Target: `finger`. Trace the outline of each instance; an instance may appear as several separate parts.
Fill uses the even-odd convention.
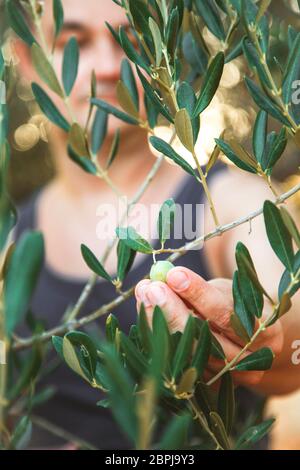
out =
[[[147,282],[143,281],[137,285],[135,292],[138,311],[140,308],[143,302],[150,326],[152,325],[152,317],[155,306],[159,306],[163,310],[171,332],[179,331],[183,331],[187,321],[192,312],[188,308],[185,304],[165,283],[157,281],[155,282]]]
[[[175,267],[168,272],[166,281],[168,286],[186,302],[187,302],[202,316],[210,321],[215,326],[221,330],[226,332],[228,331],[232,333],[230,322],[230,316],[233,310],[233,303],[231,295],[226,295],[212,283],[206,281],[200,276],[189,269],[184,267]]]
[[[239,346],[246,343],[236,334],[231,325],[231,316],[234,312],[232,293],[232,281],[227,279],[216,279],[209,281],[205,281],[202,277],[185,267],[176,267],[169,271],[167,278],[167,283],[183,300],[194,308],[198,314],[209,320],[212,328],[224,334]],[[275,355],[279,355],[283,347],[283,333],[281,324],[277,321],[273,326],[262,331],[254,343],[250,346],[249,350],[254,351],[266,345],[271,348]],[[271,308],[266,301],[262,319],[263,320],[269,317],[271,313]],[[259,322],[255,318],[254,329],[254,333],[259,326]]]

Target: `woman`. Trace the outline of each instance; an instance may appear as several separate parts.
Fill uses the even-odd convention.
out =
[[[102,204],[109,204],[112,209],[105,220],[109,226],[114,225],[114,211],[118,206],[118,197],[105,182],[83,172],[66,155],[66,135],[53,128],[51,142],[56,168],[56,177],[21,208],[17,237],[27,229],[37,229],[43,232],[46,245],[46,260],[32,304],[33,312],[45,319],[48,327],[56,325],[67,308],[75,304],[90,274],[80,255],[80,244],[84,243],[100,257],[104,253],[106,243],[97,237],[97,215]],[[166,313],[171,329],[182,329],[189,314],[187,305],[192,306],[195,313],[209,319],[229,359],[240,351],[242,345],[230,326],[229,316],[233,309],[231,290],[231,281],[235,266],[234,254],[237,241],[243,241],[250,250],[261,279],[267,290],[273,293],[283,270],[267,243],[262,217],[253,221],[251,235],[248,227],[242,226],[210,241],[199,252],[190,252],[180,260],[181,266],[169,271],[166,284],[141,280],[136,289],[137,307],[143,302],[150,317],[155,305],[160,305]],[[123,54],[104,24],[104,19],[116,28],[127,23],[122,10],[111,0],[98,1],[64,0],[65,22],[62,32],[58,39],[54,66],[60,70],[63,49],[70,36],[75,35],[80,45],[80,65],[78,77],[71,100],[71,106],[80,124],[84,125],[87,112],[91,70],[95,69],[98,96],[116,106],[115,90]],[[108,410],[97,409],[95,404],[101,397],[98,392],[91,389],[63,365],[44,381],[55,385],[57,390],[53,399],[39,409],[39,415],[103,449],[126,448],[129,444],[116,425]],[[287,393],[299,387],[300,376],[295,374],[290,358],[291,343],[300,336],[300,324],[295,315],[300,298],[296,295],[291,313],[260,336],[253,349],[266,345],[271,347],[277,356],[271,371],[265,374],[259,372],[235,373],[235,383],[265,394]],[[115,130],[120,126],[122,137],[118,160],[109,171],[110,179],[122,194],[132,197],[147,175],[155,161],[142,131],[112,118],[109,124],[107,141],[99,157],[100,164],[105,161]],[[263,200],[273,197],[259,179],[217,165],[210,175],[209,185],[222,224],[232,221],[261,206]],[[181,205],[205,203],[205,232],[213,229],[214,225],[201,188],[191,177],[183,175],[182,170],[164,162],[153,182],[142,196],[140,203],[149,208],[171,197]],[[99,281],[82,310],[82,316],[115,297],[115,289],[104,281]],[[149,270],[152,258],[138,255],[124,287],[138,283]],[[114,312],[118,317],[125,332],[136,319],[135,299],[131,298]],[[28,50],[19,41],[17,47],[21,62],[22,71],[30,80],[35,79]],[[61,442],[40,431],[34,435],[33,446],[57,446]],[[51,42],[53,26],[48,1],[43,24],[47,42]],[[249,413],[255,404],[255,399],[244,391],[241,397],[242,408]],[[112,274],[116,271],[116,250],[112,250],[106,264],[107,271]],[[207,376],[216,373],[221,365],[216,361],[210,361]],[[177,247],[184,244],[186,239],[171,239],[168,246]],[[103,317],[93,328],[103,328],[105,321]],[[141,226],[147,219],[141,219]]]

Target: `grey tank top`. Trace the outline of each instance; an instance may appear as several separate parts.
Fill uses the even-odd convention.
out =
[[[54,387],[56,393],[48,402],[38,407],[35,413],[43,418],[69,432],[91,443],[99,449],[125,449],[130,448],[130,444],[119,428],[111,414],[110,410],[97,407],[96,402],[104,398],[99,390],[94,390],[64,365],[62,364],[44,378],[38,388]],[[31,309],[35,316],[43,321],[48,329],[60,324],[63,314],[69,306],[74,305],[84,287],[83,282],[58,275],[45,264],[42,269],[38,284],[32,300]],[[188,175],[183,180],[173,197],[176,203],[181,205],[188,204],[195,206],[200,203],[206,204],[203,188],[193,177]],[[19,216],[15,234],[17,240],[25,231],[36,229],[36,205],[40,192],[38,191],[19,207],[18,214]],[[115,296],[115,288],[106,281],[100,279],[82,310],[81,315],[86,315],[112,300]],[[202,250],[189,252],[180,259],[177,264],[188,267],[206,279],[211,279],[208,265]],[[246,421],[260,403],[260,399],[247,390],[240,388],[237,392],[238,398],[239,420]],[[117,317],[123,330],[128,333],[131,325],[136,323],[136,303],[133,296],[113,311]],[[31,448],[42,448],[61,445],[65,442],[41,429],[34,428],[33,437],[31,444]],[[131,270],[124,284],[124,289],[134,285],[149,272],[152,262],[152,257],[148,256]],[[101,317],[96,323],[88,327],[88,332],[104,330],[106,317]],[[220,163],[212,169],[209,175],[208,182],[220,172],[226,171],[226,166]],[[168,247],[177,248],[191,240],[171,238],[168,242]],[[53,352],[50,352],[49,361],[53,360]],[[259,445],[265,447],[265,441]]]

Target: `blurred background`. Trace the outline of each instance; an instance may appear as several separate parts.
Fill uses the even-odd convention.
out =
[[[31,195],[33,191],[44,185],[53,177],[54,171],[48,142],[51,137],[51,130],[52,126],[40,111],[33,98],[30,86],[18,73],[18,62],[23,59],[16,57],[13,43],[6,31],[3,22],[3,2],[0,1],[0,25],[2,50],[6,63],[10,65],[10,141],[12,149],[12,154],[9,178],[9,190],[17,205]],[[220,91],[202,119],[202,126],[198,144],[198,151],[203,163],[210,154],[214,146],[214,138],[218,137],[225,128],[231,130],[239,141],[250,148],[253,123],[256,116],[256,110],[252,101],[246,93],[242,78],[248,70],[243,60],[239,58],[226,66]],[[267,406],[266,415],[273,415],[277,418],[272,437],[272,449],[300,449],[300,391],[290,396],[269,399]],[[290,24],[300,31],[300,18],[296,0],[273,0],[271,10],[273,14],[272,23],[272,42],[274,54],[283,65],[287,56],[287,26]],[[290,142],[285,156],[277,166],[274,176],[281,185],[285,191],[300,180],[298,169],[299,161],[299,149],[294,143]],[[293,198],[296,207],[300,212],[300,195]],[[273,130],[278,130],[278,123],[272,122]],[[206,38],[213,43],[214,39],[206,32]],[[278,69],[274,67],[274,75]]]

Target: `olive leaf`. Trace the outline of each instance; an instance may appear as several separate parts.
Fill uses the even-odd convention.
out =
[[[7,0],[6,5],[7,14],[10,26],[14,31],[25,43],[31,47],[36,40],[31,32],[29,27],[20,9],[16,7],[14,0]]]
[[[40,77],[49,87],[53,91],[61,97],[63,97],[63,93],[62,89],[52,65],[50,63],[43,50],[37,43],[33,43],[31,47],[31,53],[32,61],[36,71]]]
[[[92,128],[91,149],[93,154],[96,156],[102,147],[107,134],[108,119],[108,115],[106,111],[100,108],[96,112]]]
[[[291,127],[289,120],[283,115],[279,108],[274,104],[272,100],[265,95],[263,93],[254,82],[247,77],[245,77],[245,81],[249,92],[257,106],[262,109],[268,113],[277,120],[281,122],[288,127]]]
[[[215,95],[220,83],[223,72],[225,58],[223,52],[219,52],[214,58],[211,63],[207,71],[194,111],[193,118],[197,117],[200,114],[207,108]]]
[[[192,153],[194,152],[194,145],[193,130],[189,114],[185,108],[183,108],[176,113],[175,120],[175,127],[177,135],[184,146],[188,150]]]
[[[85,133],[81,127],[78,123],[73,123],[69,132],[69,139],[68,137],[69,144],[76,153],[81,156],[85,156],[89,155],[88,144],[87,139]]]
[[[173,226],[176,212],[176,205],[173,199],[167,199],[163,204],[160,210],[158,218],[158,231],[159,239],[162,245],[164,245],[165,241],[169,239],[171,235],[171,230]]]
[[[70,95],[76,80],[78,72],[79,60],[79,46],[76,37],[71,37],[65,47],[63,59],[63,63],[62,74],[63,83],[66,95],[68,96]]]
[[[266,230],[269,241],[275,253],[287,269],[291,272],[293,272],[294,254],[291,236],[283,220],[279,209],[270,201],[265,201],[263,211],[265,223]]]
[[[119,80],[117,84],[117,97],[120,105],[123,109],[124,111],[138,120],[139,118],[139,113],[134,102],[128,89],[124,83],[120,80]]]
[[[32,91],[37,102],[40,108],[49,120],[65,131],[68,132],[70,128],[70,125],[63,115],[60,112],[49,97],[40,86],[36,83],[32,83]]]
[[[112,280],[111,276],[107,273],[98,259],[86,245],[82,244],[81,247],[81,251],[83,258],[87,265],[94,273],[103,278],[111,282]]]
[[[125,57],[122,61],[121,66],[121,79],[127,88],[134,103],[137,110],[139,110],[139,97],[136,80],[133,73],[131,66],[129,62]]]
[[[253,135],[253,142],[252,140],[254,154],[258,162],[261,163],[262,159],[265,149],[267,136],[268,116],[267,112],[263,110],[260,110],[257,116],[255,123]]]
[[[53,0],[53,14],[55,25],[55,37],[58,37],[62,29],[64,21],[64,12],[62,2],[61,0]]]
[[[123,227],[119,227],[116,229],[116,233],[119,239],[123,241],[128,247],[135,251],[143,253],[149,254],[153,252],[153,249],[151,245],[144,239],[139,235],[133,227],[121,228]]]
[[[193,176],[197,178],[198,177],[195,171],[170,145],[166,142],[159,138],[155,136],[153,136],[149,139],[151,144],[155,149],[163,154],[172,160],[182,168],[188,173]]]
[[[155,48],[155,59],[156,67],[159,67],[161,63],[162,59],[162,39],[160,29],[156,22],[153,18],[149,17],[149,26],[152,36]]]
[[[91,101],[92,104],[105,111],[109,114],[113,115],[119,119],[129,124],[136,125],[138,125],[139,121],[135,118],[119,110],[118,109],[102,100],[96,98],[92,98]]]
[[[270,348],[265,347],[249,355],[243,359],[237,364],[233,368],[234,370],[241,371],[263,371],[268,370],[271,368],[274,358],[274,354]]]
[[[17,244],[15,249],[12,254],[7,269],[4,285],[5,325],[6,336],[11,337],[14,330],[25,314],[37,283],[44,259],[44,243],[42,233],[33,231],[24,234]]]

